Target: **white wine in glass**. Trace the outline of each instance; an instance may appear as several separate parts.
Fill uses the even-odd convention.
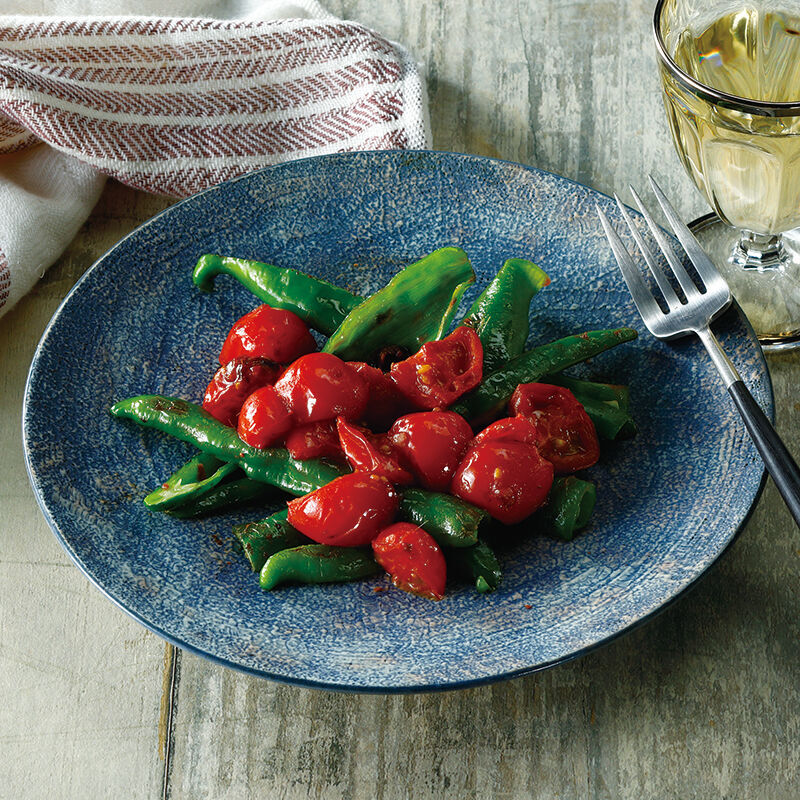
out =
[[[778,5],[759,3],[746,5],[710,0],[659,0],[655,14],[655,30],[665,104],[676,148],[684,167],[725,225],[707,226],[704,243],[730,284],[733,293],[751,321],[765,349],[784,349],[800,346],[800,230],[800,141],[800,1],[784,0]]]

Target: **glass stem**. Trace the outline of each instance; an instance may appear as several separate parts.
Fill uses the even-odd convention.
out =
[[[745,269],[768,270],[781,268],[785,256],[783,241],[780,235],[761,234],[749,231],[742,231],[741,236],[735,247],[730,259],[732,263]]]

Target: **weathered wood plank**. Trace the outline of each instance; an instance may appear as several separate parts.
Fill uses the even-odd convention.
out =
[[[21,446],[21,404],[28,366],[42,331],[63,296],[90,263],[142,219],[164,205],[164,200],[143,200],[133,192],[112,185],[68,252],[29,296],[0,321],[0,451],[3,455],[3,477],[0,481],[0,749],[0,798],[155,797],[161,792],[163,766],[158,747],[160,703],[165,644],[111,605],[75,568],[46,525],[27,480]]]

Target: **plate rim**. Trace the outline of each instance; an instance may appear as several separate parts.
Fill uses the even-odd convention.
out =
[[[376,150],[343,152],[302,158],[263,167],[210,187],[171,204],[143,222],[117,241],[93,262],[71,288],[57,307],[40,336],[26,376],[22,407],[22,443],[26,472],[37,503],[51,531],[79,571],[112,603],[145,628],[174,646],[238,672],[288,685],[353,694],[406,694],[429,693],[472,688],[534,674],[580,658],[615,641],[649,622],[679,601],[716,567],[738,538],[754,513],[767,483],[767,472],[763,466],[759,484],[746,513],[724,546],[706,566],[686,584],[659,606],[615,632],[579,649],[548,661],[526,667],[463,680],[403,685],[354,685],[283,675],[245,665],[214,654],[174,636],[133,609],[98,582],[64,536],[45,503],[38,485],[27,435],[31,384],[44,345],[73,295],[106,258],[130,238],[138,234],[168,213],[207,194],[236,183],[298,164],[364,156],[398,158],[410,155],[457,158],[472,161],[498,163],[557,179],[613,201],[610,195],[571,178],[533,166],[505,159],[453,151],[416,149],[412,150]],[[763,370],[764,388],[768,403],[767,416],[774,424],[775,414],[774,390],[767,362],[750,323],[734,299],[733,304],[751,339],[758,349]]]

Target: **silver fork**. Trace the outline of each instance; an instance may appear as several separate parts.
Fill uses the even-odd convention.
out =
[[[655,180],[650,176],[650,183],[661,208],[704,285],[705,291],[701,292],[688,273],[634,189],[630,187],[634,198],[685,297],[685,302],[681,301],[619,199],[614,195],[620,212],[655,280],[668,308],[666,313],[661,309],[646,284],[641,273],[600,206],[597,210],[610,245],[637,308],[648,330],[659,339],[671,339],[693,333],[700,338],[719,373],[740,414],[751,437],[796,523],[800,526],[800,470],[771,424],[749,391],[709,327],[710,322],[731,304],[731,294],[727,284],[667,199]]]

